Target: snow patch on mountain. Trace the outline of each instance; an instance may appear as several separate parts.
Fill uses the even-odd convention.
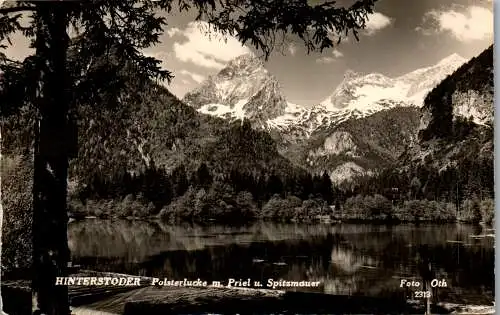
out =
[[[358,112],[344,111],[333,112],[328,110],[322,106],[320,105],[308,109],[299,106],[295,107],[291,110],[287,109],[285,114],[274,119],[267,121],[266,124],[267,129],[276,129],[285,134],[292,134],[297,138],[308,138],[316,131],[321,128],[325,128],[332,125],[337,125],[353,117],[363,117],[362,113]]]
[[[279,129],[287,126],[291,124],[295,124],[299,122],[303,117],[306,112],[304,108],[298,105],[288,102],[283,115],[281,115],[267,121],[267,126]]]
[[[201,113],[219,117],[219,118],[223,118],[227,119],[233,117],[239,119],[243,119],[246,115],[245,111],[243,107],[247,103],[248,99],[244,99],[239,101],[233,106],[229,106],[222,104],[218,104],[212,103],[201,106],[197,111]]]

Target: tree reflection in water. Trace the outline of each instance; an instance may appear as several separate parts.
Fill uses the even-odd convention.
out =
[[[86,268],[150,276],[177,278],[202,278],[208,281],[232,278],[275,279],[320,281],[324,284],[318,289],[307,288],[299,290],[316,290],[332,294],[364,294],[369,296],[404,294],[399,286],[401,278],[419,280],[418,253],[421,245],[427,245],[436,275],[448,280],[450,287],[448,294],[493,296],[494,272],[494,238],[473,239],[468,235],[482,233],[475,228],[463,225],[418,226],[408,225],[385,226],[377,225],[314,225],[278,224],[262,222],[251,225],[234,227],[219,225],[169,225],[157,222],[142,222],[89,220],[71,223],[68,233],[74,262]]]

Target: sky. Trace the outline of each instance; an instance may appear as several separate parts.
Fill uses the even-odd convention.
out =
[[[328,97],[342,80],[344,74],[348,69],[363,73],[378,72],[392,77],[401,75],[422,67],[429,66],[454,53],[469,58],[477,55],[493,43],[493,0],[379,0],[375,6],[375,12],[369,16],[366,28],[357,41],[353,38],[348,38],[335,47],[319,53],[307,54],[300,41],[291,40],[284,48],[282,52],[276,51],[264,65],[280,82],[284,96],[290,102],[306,106],[313,106]],[[229,37],[223,38],[212,31],[209,36],[206,31],[208,26],[203,22],[194,22],[194,14],[178,13],[167,17],[168,26],[161,38],[161,44],[146,50],[145,53],[162,60],[164,68],[173,71],[175,77],[167,88],[181,99],[186,92],[195,88],[208,76],[217,74],[230,60],[242,54],[253,51],[252,47],[242,46],[235,38]],[[14,39],[15,45],[8,48],[7,54],[18,59],[29,53],[26,43],[17,35]]]

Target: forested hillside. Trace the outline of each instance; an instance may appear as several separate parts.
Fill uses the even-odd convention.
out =
[[[312,176],[304,170],[292,164],[278,153],[275,142],[266,132],[252,129],[248,120],[229,123],[221,119],[198,113],[192,108],[182,103],[163,86],[151,81],[140,81],[134,67],[114,65],[114,59],[106,55],[88,66],[92,75],[87,75],[86,80],[97,79],[108,71],[118,71],[120,94],[95,90],[94,103],[80,103],[78,99],[73,99],[75,109],[72,113],[79,123],[72,129],[78,132],[77,145],[71,161],[69,179],[71,212],[76,215],[125,216],[141,217],[161,214],[174,219],[180,218],[194,220],[241,218],[246,220],[266,216],[274,216],[278,208],[264,214],[260,211],[270,199],[292,198],[299,201],[290,210],[289,219],[295,216],[295,209],[301,209],[303,200],[315,199],[327,210],[326,204],[334,202],[334,192],[328,176]],[[33,140],[33,124],[35,112],[30,102],[24,102],[20,108],[9,106],[12,110],[2,112],[3,148],[5,154],[14,159],[25,155],[23,166],[30,166],[31,151]],[[1,100],[15,103],[14,89],[7,88],[5,83]],[[3,78],[19,79],[19,74],[27,71],[26,64],[7,74]],[[16,91],[27,90],[29,86],[18,85]],[[185,203],[196,202],[196,207]],[[30,189],[26,181],[26,190]]]

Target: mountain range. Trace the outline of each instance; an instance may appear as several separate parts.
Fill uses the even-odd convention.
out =
[[[362,74],[349,70],[344,75],[344,79],[325,100],[310,108],[288,102],[281,91],[279,82],[264,66],[263,62],[254,55],[245,54],[231,61],[217,75],[209,77],[197,88],[185,95],[183,101],[203,113],[231,120],[247,118],[256,126],[271,130],[276,129],[284,133],[290,132],[297,136],[309,137],[318,129],[354,118],[365,117],[382,110],[403,106],[422,106],[425,95],[442,80],[468,60],[456,54],[450,56],[431,66],[419,69],[395,78],[391,78],[379,73]]]
[[[204,162],[214,173],[224,174],[236,168],[249,173],[287,174],[307,171],[315,175],[328,174],[333,183],[352,185],[352,181],[398,164],[404,155],[411,151],[416,157],[422,134],[438,135],[437,129],[431,126],[440,125],[438,109],[445,104],[453,117],[469,116],[474,124],[490,128],[493,120],[491,61],[483,57],[479,66],[474,66],[478,61],[473,58],[470,62],[455,54],[448,57],[433,65],[393,78],[377,73],[361,74],[348,71],[341,82],[324,101],[310,108],[288,102],[282,92],[278,80],[266,69],[261,59],[247,54],[233,60],[215,76],[210,77],[180,100],[163,87],[152,84],[145,88],[136,88],[133,74],[126,73],[126,93],[135,96],[112,109],[97,110],[91,105],[80,104],[77,109],[80,118],[78,157],[71,162],[71,183],[87,183],[96,172],[106,176],[121,170],[138,173],[152,165],[171,171],[182,166],[193,172]],[[20,113],[2,121],[4,133],[4,148],[7,153],[16,154],[32,144],[32,108],[23,108]]]
[[[333,182],[340,183],[360,175],[368,174],[395,162],[407,146],[416,140],[420,122],[420,109],[424,106],[425,98],[438,84],[468,61],[457,54],[453,54],[432,65],[395,77],[391,77],[378,73],[362,74],[349,70],[345,73],[342,81],[330,95],[316,105],[308,108],[287,101],[276,78],[265,67],[263,61],[250,53],[238,57],[228,63],[218,74],[209,77],[195,89],[185,95],[183,101],[200,113],[221,118],[230,122],[247,118],[255,128],[267,131],[271,134],[277,143],[281,154],[297,165],[315,173],[328,172]],[[476,122],[483,122],[489,114],[474,110],[474,106],[470,102],[456,110],[468,116],[472,115]]]

